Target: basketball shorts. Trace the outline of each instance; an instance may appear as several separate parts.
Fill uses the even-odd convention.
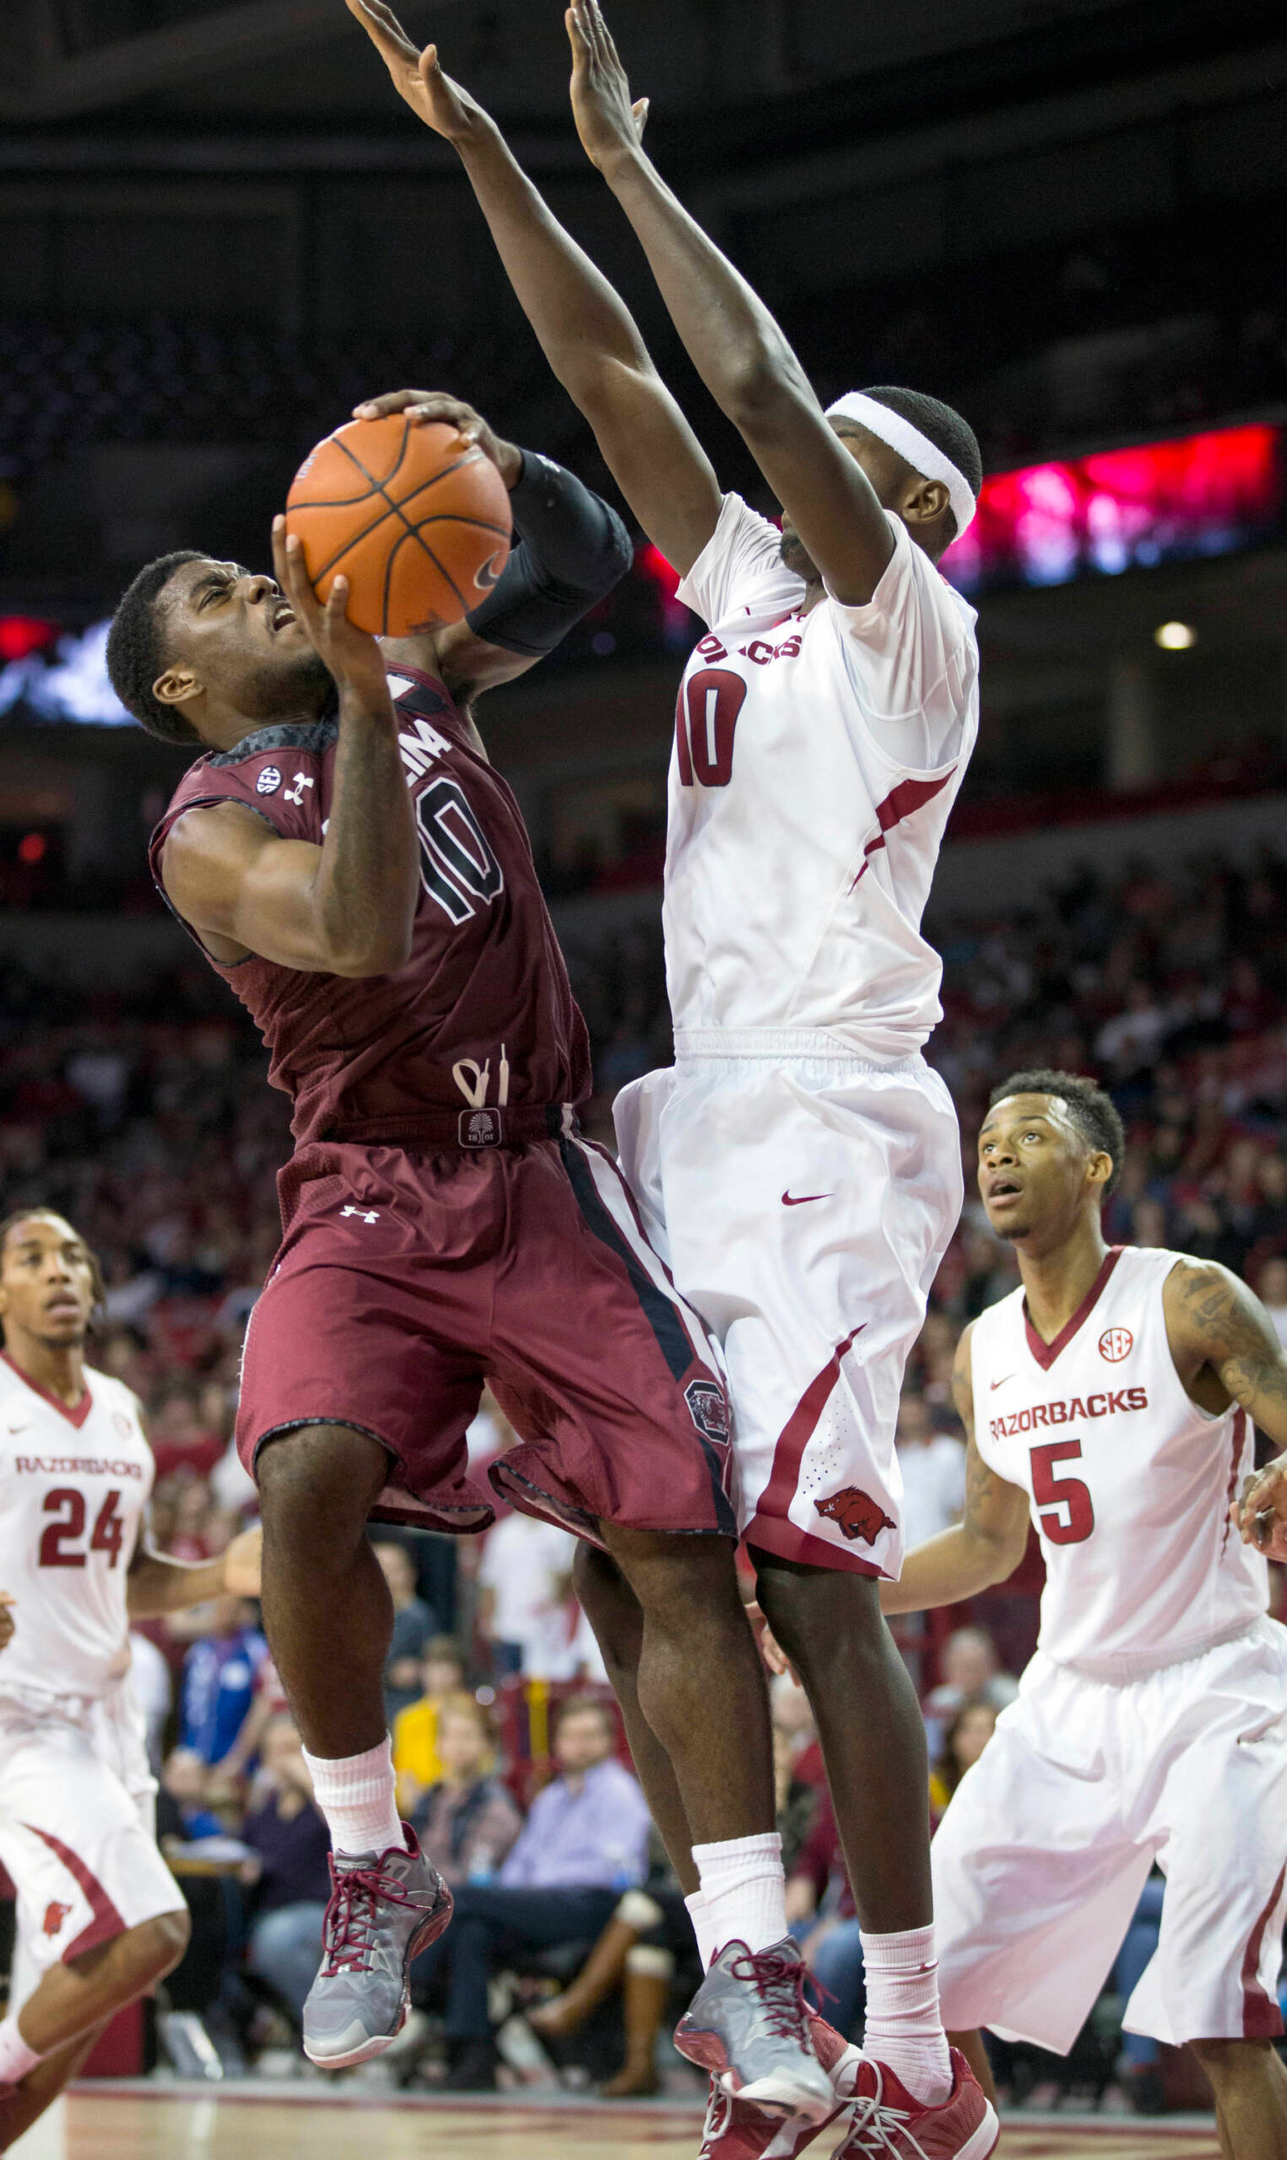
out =
[[[928,1292],[956,1224],[963,1195],[958,1123],[946,1086],[920,1057],[882,1068],[842,1054],[818,1031],[703,1031],[678,1035],[676,1065],[629,1085],[614,1106],[622,1163],[654,1243],[721,1348],[731,1402],[742,1528],[750,1545],[789,1559],[897,1579],[902,1564],[901,1481],[894,1441],[905,1359],[922,1326]]]
[[[1173,2045],[1200,2038],[1273,2038],[1282,2034],[1277,1988],[1287,1907],[1287,1629],[1265,1618],[1233,1641],[1119,1687],[1085,1678],[1037,1654],[981,1759],[967,1772],[933,1841],[932,1858],[942,2012],[949,2031],[983,2026],[1064,2054],[1070,2049],[1111,1971],[1154,1861],[1166,1877],[1158,1948],[1125,2008],[1125,2028]]]
[[[15,2007],[54,1963],[70,1961],[127,1930],[161,1914],[184,1909],[184,1899],[158,1849],[151,1828],[154,1783],[137,1748],[127,1713],[119,1719],[114,1703],[0,1697],[0,1858],[17,1891],[18,1947],[11,2000]]]
[[[367,1432],[388,1450],[391,1471],[372,1518],[460,1532],[484,1529],[494,1517],[486,1495],[467,1475],[465,1437],[486,1380],[522,1441],[489,1468],[493,1485],[511,1504],[598,1542],[601,1521],[657,1532],[692,1531],[735,1537],[727,1405],[716,1353],[649,1245],[622,1177],[605,1151],[572,1136],[527,1146],[452,1153],[324,1142],[304,1147],[281,1174],[284,1243],[248,1326],[237,1429],[240,1457],[251,1471],[265,1442],[306,1425],[335,1422]]]

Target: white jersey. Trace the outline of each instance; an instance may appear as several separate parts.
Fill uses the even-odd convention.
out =
[[[1242,1408],[1212,1416],[1193,1403],[1180,1382],[1168,1344],[1163,1299],[1165,1281],[1185,1255],[1151,1248],[1113,1248],[1083,1305],[1049,1346],[1031,1328],[1021,1287],[982,1314],[974,1323],[971,1346],[976,1447],[989,1468],[1027,1492],[1047,1566],[1038,1649],[1050,1660],[1101,1680],[1121,1682],[1204,1652],[1251,1627],[1268,1606],[1268,1564],[1231,1529],[1227,1509],[1253,1463],[1254,1433]]]
[[[27,1380],[8,1359],[0,1355],[0,1476],[4,1498],[0,1514],[0,1588],[14,1597],[14,1638],[0,1654],[0,1696],[98,1697],[128,1668],[127,1572],[136,1549],[154,1475],[154,1461],[132,1392],[116,1379],[87,1367],[83,1403],[73,1412]]]
[[[801,618],[804,585],[780,562],[778,529],[732,494],[724,498],[715,533],[679,588],[679,596],[712,626],[691,657],[681,685],[671,765],[664,919],[670,1000],[677,1030],[826,1030],[840,1049],[886,1064],[917,1053],[938,1021],[941,961],[919,931],[943,832],[977,735],[978,658],[973,612],[891,514],[894,553],[869,603],[849,607],[829,596]]]

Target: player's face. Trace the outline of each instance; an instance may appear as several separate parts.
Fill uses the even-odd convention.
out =
[[[0,1315],[8,1329],[18,1328],[52,1347],[73,1347],[83,1342],[96,1298],[95,1270],[87,1247],[67,1222],[53,1215],[33,1215],[11,1227],[0,1255]]]
[[[854,432],[854,422],[841,420],[829,422],[849,453],[864,471],[879,501],[887,508],[895,507],[906,466],[889,447],[863,431]],[[784,566],[807,581],[817,581],[819,574],[788,515],[783,514],[781,530],[780,556]]]
[[[978,1183],[990,1224],[997,1236],[1016,1242],[1038,1235],[1067,1235],[1087,1192],[1088,1149],[1061,1098],[1039,1093],[1003,1098],[989,1112],[978,1139]]]
[[[314,714],[330,683],[329,673],[273,578],[212,557],[179,566],[158,600],[164,614],[167,670],[158,680],[158,693],[176,669],[190,675],[226,707],[255,722]]]

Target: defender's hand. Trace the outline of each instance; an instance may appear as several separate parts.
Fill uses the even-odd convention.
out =
[[[7,1648],[15,1633],[15,1623],[12,1610],[14,1599],[10,1593],[0,1593],[0,1652]]]
[[[580,140],[591,161],[601,170],[634,152],[641,141],[650,103],[646,97],[632,102],[627,78],[597,0],[573,0],[565,16],[573,57],[571,95],[574,116]]]
[[[223,1556],[223,1589],[234,1596],[251,1598],[260,1596],[261,1586],[262,1531],[259,1525],[238,1535],[230,1542]]]
[[[1269,1463],[1257,1474],[1248,1478],[1240,1500],[1235,1500],[1230,1509],[1230,1520],[1245,1544],[1254,1544],[1268,1559],[1287,1563],[1287,1457],[1285,1453]]]
[[[414,390],[402,390],[365,401],[354,408],[354,418],[366,420],[403,412],[417,425],[433,422],[444,422],[455,427],[464,442],[477,444],[497,469],[507,489],[512,489],[522,473],[522,453],[517,446],[499,437],[477,411],[465,402],[446,393]]]
[[[337,575],[324,604],[319,603],[306,570],[304,548],[298,535],[287,533],[284,515],[273,520],[272,547],[277,582],[309,639],[329,669],[343,697],[353,699],[375,718],[393,714],[379,642],[347,619],[349,580]]]
[[[433,43],[419,53],[384,0],[345,0],[350,12],[366,31],[386,65],[397,92],[424,123],[449,142],[460,144],[481,132],[489,118],[471,96],[442,72]]]

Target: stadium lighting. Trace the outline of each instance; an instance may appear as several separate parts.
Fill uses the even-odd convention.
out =
[[[1180,651],[1190,649],[1197,641],[1197,633],[1192,625],[1177,621],[1168,621],[1159,625],[1154,632],[1154,641],[1161,649],[1169,651]]]

